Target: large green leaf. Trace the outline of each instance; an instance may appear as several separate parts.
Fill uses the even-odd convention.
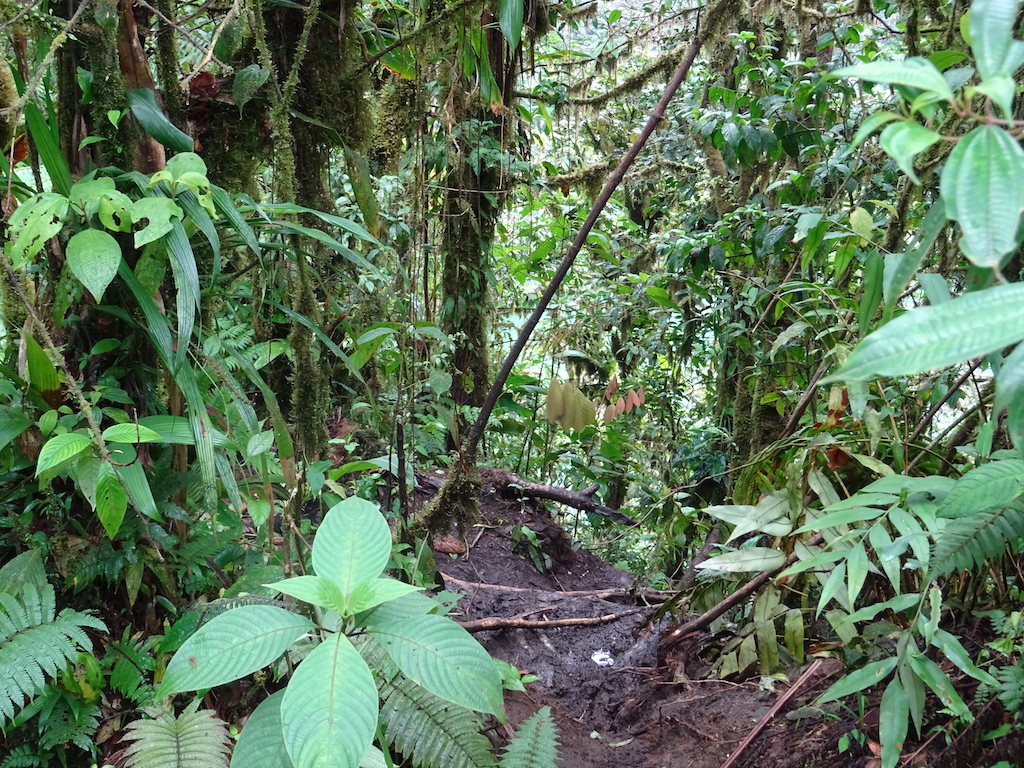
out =
[[[957,692],[952,682],[948,676],[937,663],[918,651],[909,651],[908,658],[911,668],[938,697],[944,706],[953,711],[957,716],[969,721],[972,717],[971,712]]]
[[[914,169],[914,158],[941,139],[939,134],[917,123],[911,122],[899,122],[887,126],[882,132],[879,138],[881,147],[894,159],[902,171],[916,183],[920,183]]]
[[[13,440],[20,435],[34,423],[32,418],[23,411],[7,406],[0,406],[0,449],[4,448]]]
[[[47,192],[37,194],[22,203],[10,218],[7,240],[8,255],[15,270],[21,269],[39,253],[49,239],[57,235],[61,230],[70,206],[69,200],[62,195]]]
[[[159,691],[161,697],[180,692],[212,687],[239,679],[275,661],[296,640],[313,629],[315,625],[307,618],[275,606],[253,605],[235,608],[217,616],[204,625],[184,643],[169,663]]]
[[[995,351],[1024,338],[1024,284],[1017,283],[996,286],[967,294],[937,306],[927,306],[910,311],[894,319],[862,341],[836,373],[822,380],[822,384],[839,380],[862,381],[881,376],[898,376],[913,375]]]
[[[320,576],[310,575],[302,575],[263,585],[297,599],[335,611],[341,614],[346,614],[346,600],[339,587],[334,581]]]
[[[87,449],[91,444],[90,438],[80,433],[65,433],[53,436],[43,445],[37,460],[36,473],[37,477],[43,471],[52,468]]]
[[[870,663],[862,668],[847,675],[839,680],[823,693],[815,704],[819,705],[856,693],[884,680],[896,666],[898,661],[897,657],[890,657],[879,661]]]
[[[299,666],[288,685],[281,703],[281,720],[285,744],[295,768],[357,768],[370,745],[376,731],[378,711],[378,695],[373,676],[365,662],[346,636],[340,632],[332,635],[313,650]]]
[[[907,694],[898,678],[894,678],[886,688],[881,700],[879,718],[879,731],[880,735],[882,768],[896,768],[908,730],[909,722],[909,702]]]
[[[139,461],[133,443],[107,442],[107,448],[115,465],[115,470],[128,495],[129,502],[141,513],[157,521],[162,521],[162,516],[157,507],[145,470]]]
[[[275,693],[260,703],[248,718],[233,750],[231,760],[231,768],[292,768],[292,764],[285,747],[281,719],[281,702],[285,694],[283,690]]]
[[[985,509],[1007,506],[1024,491],[1024,460],[1016,459],[1010,459],[999,461],[994,461],[969,471],[958,480],[936,514],[948,518],[963,518]]]
[[[148,223],[134,233],[134,244],[137,249],[149,243],[157,241],[171,231],[173,219],[181,220],[185,214],[173,199],[161,196],[152,196],[138,199],[132,204],[131,213],[132,222],[136,224],[144,220]]]
[[[128,496],[113,465],[107,461],[101,461],[96,482],[96,513],[107,534],[111,539],[115,536],[123,522],[128,504]]]
[[[928,60],[920,57],[913,57],[900,61],[877,61],[855,65],[837,70],[834,74],[841,77],[855,77],[874,82],[908,85],[933,93],[941,99],[953,99],[953,93],[940,71]]]
[[[26,124],[42,161],[56,190],[63,195],[69,194],[72,184],[70,168],[60,147],[58,139],[59,134],[51,111],[47,109],[51,116],[49,122],[43,115],[42,111],[34,99],[30,99],[24,109]]]
[[[946,222],[945,206],[941,204],[933,204],[921,223],[921,233],[915,246],[903,253],[888,254],[884,257],[883,280],[883,292],[886,318],[890,316],[902,293],[922,262],[934,245]]]
[[[179,129],[170,121],[156,102],[153,91],[148,88],[141,88],[127,91],[128,100],[132,113],[148,134],[169,149],[178,152],[188,152],[194,149],[194,140]]]
[[[1024,62],[1024,43],[1013,38],[1014,32],[1017,28],[1017,19],[1019,0],[974,0],[971,4],[969,26],[972,49],[978,73],[984,82],[997,75],[1014,75]]]
[[[188,418],[165,415],[139,417],[138,424],[143,427],[157,433],[160,437],[154,441],[172,444],[195,445],[195,436]],[[230,444],[225,434],[215,429],[211,435],[213,445],[217,447],[223,447]]]
[[[254,96],[256,92],[268,79],[270,75],[270,70],[254,63],[236,72],[233,83],[232,94],[240,115],[246,103]]]
[[[727,553],[710,558],[698,564],[696,568],[732,572],[760,572],[773,570],[782,566],[785,561],[785,554],[775,549],[760,547],[750,547]]]
[[[405,675],[439,697],[473,710],[495,714],[500,713],[502,702],[502,689],[500,676],[491,658],[479,643],[464,629],[448,618],[432,614],[399,619],[382,619],[374,612],[369,615],[367,630],[385,649]]]
[[[744,519],[736,523],[736,527],[729,537],[727,543],[753,531],[761,531],[773,536],[785,536],[793,529],[789,517],[791,502],[790,495],[784,491],[773,493],[761,500]]]
[[[959,222],[963,234],[960,245],[966,256],[980,267],[997,267],[1003,257],[1018,247],[1017,231],[1021,210],[1024,206],[1024,185],[1018,183],[1024,174],[1024,152],[1017,140],[1000,127],[989,125],[975,128],[960,140],[951,153],[941,173],[940,189],[948,217]]]
[[[121,258],[121,251],[117,242],[108,232],[90,228],[77,233],[70,238],[66,253],[68,266],[77,279],[90,291],[97,302],[101,301],[105,291],[117,273]]]
[[[509,46],[513,51],[520,45],[524,16],[524,0],[501,0],[499,10],[499,27],[502,34]]]
[[[113,425],[105,429],[102,434],[103,439],[107,441],[129,443],[135,443],[158,442],[162,440],[162,436],[156,431],[137,423],[126,423]]]
[[[389,526],[377,506],[365,500],[351,496],[330,509],[326,515],[317,532],[312,551],[312,565],[317,574],[336,583],[347,597],[356,586],[367,580],[378,577],[387,565],[391,551],[391,534]]]

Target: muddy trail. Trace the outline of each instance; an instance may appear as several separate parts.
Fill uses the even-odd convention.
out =
[[[835,649],[808,656],[806,663],[775,676],[721,680],[710,672],[715,653],[730,639],[699,630],[666,650],[663,637],[686,616],[658,619],[658,608],[673,594],[634,589],[632,576],[584,550],[574,550],[569,537],[538,500],[521,498],[499,473],[484,472],[480,521],[460,543],[449,538],[435,549],[436,562],[449,591],[463,594],[454,617],[471,630],[492,654],[539,678],[507,699],[510,721],[516,725],[545,704],[552,708],[559,731],[561,768],[878,768],[878,699],[868,697],[862,720],[841,705],[827,705],[824,712],[811,705],[845,671]],[[1006,759],[1011,766],[1024,766],[1006,737],[987,749],[980,736],[1000,724],[1001,710],[986,706],[973,725],[958,733],[935,721],[920,743],[907,742],[900,765],[944,768],[982,768]],[[418,504],[436,492],[442,478],[427,476],[419,487]],[[513,542],[513,532],[523,525],[535,533],[536,546],[522,539]],[[929,700],[929,711],[938,712],[942,708]],[[841,740],[849,745],[840,753]]]

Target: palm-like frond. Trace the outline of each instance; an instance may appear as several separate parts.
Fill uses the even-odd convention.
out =
[[[1011,543],[1024,536],[1024,512],[1014,507],[1006,507],[985,510],[966,517],[949,520],[937,538],[934,551],[931,559],[938,573],[980,568],[987,560],[1001,556],[1007,543]]]
[[[225,723],[209,710],[198,710],[199,699],[187,706],[179,717],[167,712],[156,712],[154,718],[135,721],[127,726],[124,740],[132,742],[125,752],[128,768],[227,768],[230,742]]]
[[[105,632],[104,622],[86,613],[64,608],[57,616],[54,588],[47,583],[41,588],[33,583],[27,583],[20,597],[0,591],[0,725],[12,717],[25,701],[41,692],[46,681],[77,656],[79,647],[89,647],[91,643],[85,631],[86,627]]]

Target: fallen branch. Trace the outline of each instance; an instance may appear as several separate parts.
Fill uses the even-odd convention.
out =
[[[510,472],[502,471],[492,471],[487,474],[503,482],[506,488],[517,491],[527,497],[554,501],[580,510],[605,516],[620,524],[634,526],[638,524],[637,520],[614,509],[604,506],[592,498],[598,489],[596,485],[590,487],[581,492],[527,481]]]
[[[817,659],[801,676],[778,700],[757,724],[740,745],[720,768],[730,768],[744,751],[764,728],[770,723],[790,698],[807,683],[817,670],[823,664],[823,659]]]
[[[447,587],[456,586],[463,591],[474,591],[482,589],[522,593],[527,592],[541,592],[567,598],[574,597],[592,597],[603,599],[610,597],[641,597],[650,602],[664,602],[673,597],[676,593],[646,588],[640,593],[626,588],[609,588],[592,590],[558,591],[530,588],[525,588],[465,581],[439,571]]]
[[[604,615],[597,617],[589,617],[543,620],[533,620],[521,618],[537,612],[536,610],[510,617],[490,617],[482,619],[458,622],[463,628],[472,633],[491,630],[512,628],[535,629],[544,629],[569,626],[592,626],[610,622],[648,610],[648,607],[638,607],[618,613]]]
[[[789,555],[783,565],[776,569],[760,573],[745,585],[735,592],[727,596],[716,605],[698,617],[682,625],[665,636],[661,642],[662,648],[673,646],[691,633],[707,627],[710,623],[752,595],[783,570],[797,561],[798,555],[794,552]],[[822,533],[818,533],[806,542],[807,547],[813,546],[823,541]]]

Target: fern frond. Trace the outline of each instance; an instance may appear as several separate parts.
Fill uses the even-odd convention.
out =
[[[100,710],[95,704],[86,704],[76,699],[69,693],[50,688],[56,692],[52,706],[44,709],[40,716],[39,728],[40,732],[40,746],[44,749],[48,750],[73,744],[84,750],[89,750],[94,744],[93,737],[99,728]]]
[[[949,520],[936,540],[932,561],[940,574],[954,571],[981,568],[987,560],[1002,556],[1007,542],[1013,542],[1024,535],[1024,511],[1011,507],[985,510],[967,517]]]
[[[402,675],[385,651],[375,641],[367,640],[358,646],[364,658],[374,671],[382,701],[378,718],[386,741],[419,768],[497,768],[490,741],[480,733],[481,723],[476,713],[441,699]]]
[[[506,749],[500,761],[501,768],[555,768],[558,757],[558,746],[557,733],[552,715],[549,707],[545,706],[521,724],[515,736]]]
[[[12,749],[0,763],[0,768],[45,768],[45,762],[35,749],[25,743]]]
[[[230,742],[226,724],[210,710],[198,710],[200,699],[187,706],[179,717],[167,712],[157,712],[155,718],[135,721],[127,726],[124,740],[132,742],[125,752],[126,761],[129,768],[227,768]]]
[[[407,678],[399,676],[382,687],[382,704],[379,716],[386,740],[419,768],[491,768],[497,765],[490,741],[480,733],[481,724],[472,711],[446,702]]]
[[[156,643],[155,638],[141,639],[138,635],[132,636],[130,627],[126,627],[121,640],[109,643],[105,657],[105,664],[112,664],[110,676],[110,685],[116,692],[137,704],[147,704],[152,702],[153,688],[148,684],[149,674],[155,670],[155,659],[150,652]]]
[[[1018,713],[1024,705],[1024,669],[1014,666],[1007,666],[996,670],[995,675],[1000,684],[996,692],[1009,713]]]
[[[55,598],[53,587],[47,583],[41,590],[34,583],[25,584],[22,599],[0,591],[0,726],[25,704],[25,699],[33,697],[41,691],[47,679],[52,677],[69,662],[77,658],[79,647],[88,648],[92,644],[85,632],[86,627],[106,632],[103,622],[89,614],[65,608],[55,617]]]

